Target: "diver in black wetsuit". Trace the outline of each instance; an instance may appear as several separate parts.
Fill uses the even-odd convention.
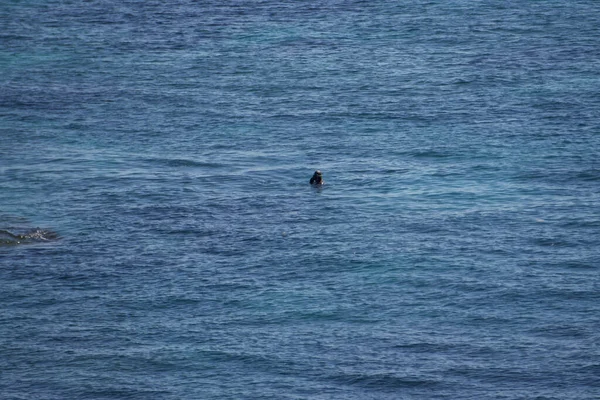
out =
[[[323,177],[322,179],[322,174],[320,170],[316,170],[310,180],[310,184],[313,185],[320,185],[324,184]]]

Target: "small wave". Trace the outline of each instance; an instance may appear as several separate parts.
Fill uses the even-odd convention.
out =
[[[361,374],[355,373],[350,373],[333,377],[334,380],[347,384],[367,388],[377,388],[381,390],[396,390],[402,388],[427,387],[433,387],[439,383],[436,381],[410,376],[400,376],[390,373]]]
[[[8,229],[0,229],[0,246],[7,246],[23,244],[37,243],[57,240],[60,236],[55,232],[48,230],[39,228],[23,230],[19,229],[10,228]]]
[[[435,158],[433,159],[442,158],[448,158],[452,156],[453,155],[446,152],[444,152],[433,150],[424,150],[422,151],[415,151],[410,154],[415,158]]]
[[[600,180],[600,170],[596,169],[591,169],[589,170],[581,171],[575,175],[575,178],[578,179],[585,181],[596,181]]]
[[[535,238],[530,238],[530,242],[538,246],[543,247],[574,247],[577,245],[575,242],[566,240],[562,238],[548,237],[533,237]]]
[[[176,168],[183,167],[192,167],[213,168],[217,168],[221,166],[220,164],[216,163],[196,161],[195,160],[176,158],[151,158],[144,160],[152,163],[156,163],[164,165],[168,167],[172,167]]]

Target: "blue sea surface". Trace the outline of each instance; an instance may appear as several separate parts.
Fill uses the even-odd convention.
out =
[[[0,399],[493,399],[592,400],[600,397],[600,2],[590,0],[504,1],[262,0],[210,1],[9,0],[0,3]],[[326,185],[314,188],[307,183],[315,169],[322,169]]]

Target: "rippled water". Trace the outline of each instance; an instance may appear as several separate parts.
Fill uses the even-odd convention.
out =
[[[600,6],[591,1],[501,2],[234,1],[121,2],[24,0],[0,5],[0,253],[0,398],[13,399],[235,399],[244,398],[301,399],[595,399],[599,390],[600,167],[597,160],[600,149]],[[315,168],[323,170],[326,185],[315,189],[307,183]]]

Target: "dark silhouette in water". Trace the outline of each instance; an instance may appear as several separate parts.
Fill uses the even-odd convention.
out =
[[[310,184],[313,185],[320,185],[324,184],[324,182],[321,171],[320,170],[316,170],[310,180]]]

